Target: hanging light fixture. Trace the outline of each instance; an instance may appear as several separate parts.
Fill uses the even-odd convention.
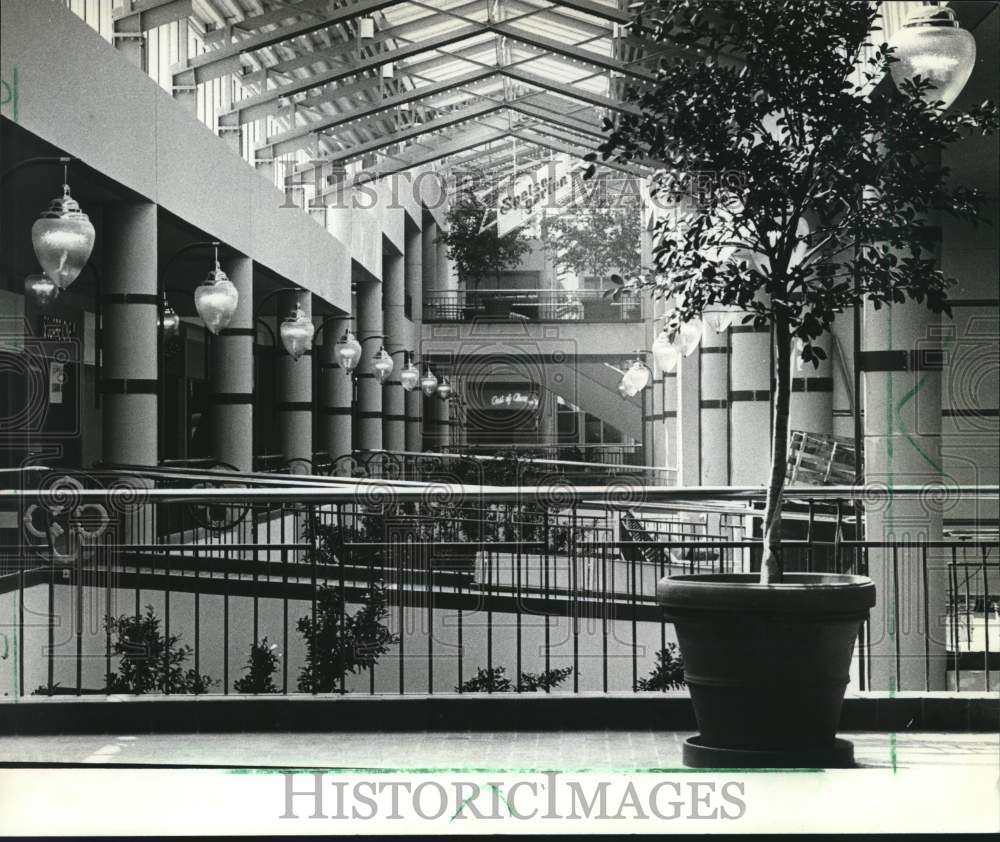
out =
[[[385,350],[384,346],[380,346],[378,351],[373,358],[372,366],[375,378],[380,384],[384,384],[388,379],[394,368],[394,364],[391,355]]]
[[[626,397],[633,397],[649,385],[652,378],[652,374],[650,370],[641,359],[637,357],[631,363],[629,367],[625,372],[621,381],[622,389],[620,389]]]
[[[52,200],[49,206],[33,224],[31,233],[33,249],[45,275],[62,290],[69,286],[79,275],[91,255],[95,240],[95,230],[87,214],[82,211],[79,204],[71,197],[67,172],[68,167],[64,165],[63,195]]]
[[[954,8],[935,5],[925,5],[914,10],[905,23],[894,35],[890,42],[897,60],[890,65],[890,73],[895,85],[900,88],[905,80],[918,76],[931,82],[934,86],[923,93],[924,100],[929,104],[940,102],[939,109],[946,109],[955,101],[970,77],[975,65],[976,47],[974,36],[960,26]]]
[[[701,319],[693,319],[681,324],[678,334],[681,354],[685,357],[690,356],[697,347],[702,338],[703,328]]]
[[[215,247],[214,266],[205,279],[195,290],[194,295],[195,306],[199,316],[209,331],[216,335],[229,324],[238,305],[239,297],[238,290],[221,268],[218,258],[218,247],[216,243]]]
[[[437,387],[437,395],[443,400],[447,400],[452,393],[452,388],[446,377],[443,377]]]
[[[296,305],[295,312],[283,320],[279,328],[282,345],[295,362],[311,347],[315,329],[311,318],[305,315],[302,309]]]
[[[438,380],[428,366],[420,380],[421,389],[426,396],[430,397],[436,392],[438,385]]]
[[[412,356],[407,351],[406,358],[407,365],[400,371],[400,381],[403,388],[406,392],[411,392],[419,385],[420,379],[419,369],[413,364]]]
[[[339,365],[349,377],[360,361],[362,350],[361,346],[351,330],[347,329],[342,337],[336,345],[335,350]]]
[[[60,292],[60,287],[45,274],[31,274],[26,277],[24,283],[26,295],[30,296],[38,307],[44,308],[57,298]]]
[[[733,305],[718,305],[702,313],[702,320],[704,324],[704,328],[718,334],[724,333],[735,321],[740,309]]]
[[[674,371],[681,357],[681,353],[675,342],[670,340],[668,333],[664,328],[651,345],[651,350],[657,366],[661,371],[668,373]]]
[[[181,319],[177,313],[169,303],[164,295],[162,310],[159,319],[159,325],[164,339],[167,340],[177,337],[179,333]]]

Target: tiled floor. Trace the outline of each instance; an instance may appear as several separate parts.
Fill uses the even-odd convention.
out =
[[[0,764],[140,764],[154,766],[243,766],[404,770],[432,769],[495,770],[592,770],[667,769],[681,767],[681,744],[688,734],[675,732],[631,731],[524,732],[298,733],[278,733],[0,737]],[[997,735],[958,733],[864,733],[840,735],[853,741],[859,766],[872,768],[992,767],[1000,775],[1000,739]]]

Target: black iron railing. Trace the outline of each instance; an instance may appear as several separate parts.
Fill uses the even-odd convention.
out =
[[[746,572],[759,564],[760,489],[682,489],[623,484],[600,487],[552,483],[506,488],[453,483],[359,482],[329,477],[163,470],[80,473],[25,471],[2,498],[4,531],[0,610],[9,646],[5,679],[12,695],[103,692],[339,692],[390,693],[493,692],[541,687],[551,692],[628,691],[651,687],[658,656],[675,638],[654,601],[656,581],[670,572]],[[793,569],[865,573],[876,556],[879,564],[925,581],[946,571],[941,602],[922,611],[927,685],[936,651],[946,657],[950,683],[959,690],[996,687],[998,550],[996,539],[889,544],[858,539],[853,501],[870,502],[880,491],[830,487],[790,490],[785,562]],[[870,686],[866,628],[851,673],[855,688]],[[937,640],[931,617],[947,616],[947,640]],[[996,500],[996,488],[961,490],[964,495]],[[893,496],[926,494],[926,489],[896,487]],[[884,594],[882,605],[899,606]]]
[[[605,296],[604,290],[527,289],[523,290],[457,290],[447,293],[423,296],[423,321],[428,322],[462,322],[478,320],[599,323],[604,322],[639,322],[643,319],[641,301],[637,292],[626,291],[615,300]]]

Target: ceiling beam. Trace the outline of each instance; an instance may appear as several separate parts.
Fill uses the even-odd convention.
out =
[[[293,58],[280,61],[266,68],[246,75],[245,84],[252,84],[261,80],[267,72],[286,73],[324,61],[334,60],[342,57],[345,53],[344,46],[353,46],[359,43],[356,39],[340,39],[331,46],[303,53]],[[371,48],[382,42],[399,38],[404,40],[409,34],[427,27],[428,19],[434,17],[433,12],[420,18],[389,28],[377,30],[373,39],[366,39],[361,43],[364,48]],[[475,0],[457,8],[453,12],[468,12],[482,7],[482,0]]]
[[[609,6],[590,0],[549,0],[553,6],[566,8],[619,24],[628,24],[634,19],[634,15],[619,8]]]
[[[384,115],[392,109],[451,91],[455,88],[474,84],[497,74],[491,69],[475,71],[445,82],[408,90],[399,95],[389,97],[375,105],[334,115],[326,116],[302,126],[269,137],[259,148],[270,147],[273,155],[278,155],[301,148],[302,142],[318,132],[325,132],[340,127],[358,123]]]
[[[239,68],[242,64],[240,59],[242,55],[329,27],[346,22],[356,17],[369,15],[399,3],[404,0],[357,0],[330,13],[320,16],[312,16],[290,25],[256,33],[226,46],[189,58],[187,64],[172,70],[174,86],[191,86],[222,76]],[[296,12],[290,11],[288,16],[293,16]]]
[[[400,48],[381,52],[361,62],[347,62],[332,69],[297,80],[291,83],[267,90],[233,104],[233,108],[224,115],[225,123],[220,117],[220,125],[241,125],[254,119],[272,114],[268,104],[289,96],[376,70],[385,65],[440,48],[482,33],[482,26],[468,25],[421,43],[409,44]],[[229,115],[251,112],[255,117]]]
[[[409,127],[390,136],[377,137],[370,141],[350,147],[323,160],[336,164],[349,161],[368,153],[451,126],[477,119],[500,110],[504,107],[502,103],[490,102],[485,104],[455,111],[441,116],[425,123]]]

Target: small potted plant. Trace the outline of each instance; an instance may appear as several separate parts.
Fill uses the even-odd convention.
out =
[[[949,280],[935,267],[927,216],[933,210],[975,220],[982,200],[976,191],[950,186],[933,155],[966,133],[995,131],[997,108],[988,102],[966,113],[946,113],[932,80],[919,77],[889,81],[896,50],[878,39],[879,4],[861,0],[657,0],[644,3],[631,32],[671,53],[660,61],[653,83],[626,96],[638,108],[609,123],[599,156],[621,162],[662,161],[649,191],[657,204],[682,208],[683,220],[663,215],[654,228],[655,277],[643,281],[674,303],[666,328],[670,337],[712,309],[740,310],[743,322],[770,330],[773,346],[771,459],[763,527],[763,559],[758,574],[670,576],[659,583],[658,599],[677,632],[700,733],[684,747],[687,765],[742,767],[837,766],[852,764],[851,744],[835,739],[856,636],[876,598],[873,582],[860,576],[792,573],[783,570],[781,510],[786,475],[792,354],[816,365],[826,356],[817,343],[839,314],[869,305],[876,309],[912,299],[947,315]]]

